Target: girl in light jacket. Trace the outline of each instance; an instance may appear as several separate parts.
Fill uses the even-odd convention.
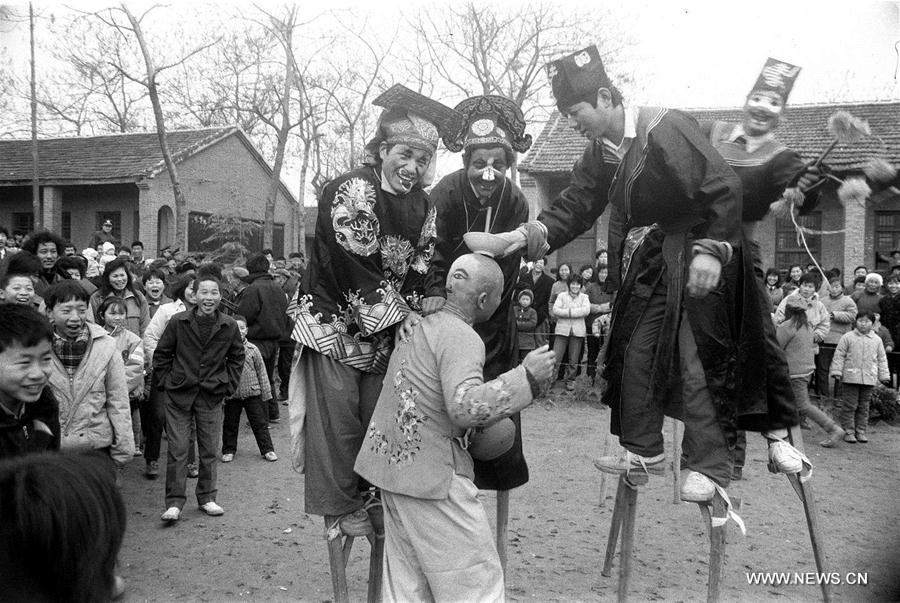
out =
[[[552,314],[556,319],[555,334],[553,349],[559,363],[564,351],[568,350],[569,363],[566,368],[565,375],[567,389],[573,389],[576,370],[580,362],[581,354],[586,331],[584,318],[590,313],[590,301],[587,295],[581,292],[584,282],[580,275],[571,275],[568,280],[566,291],[557,296],[552,309]]]
[[[861,312],[856,319],[856,328],[842,336],[837,346],[830,369],[830,375],[834,378],[841,380],[843,385],[840,418],[841,426],[845,430],[844,441],[851,443],[868,443],[867,430],[870,398],[875,385],[879,382],[889,382],[890,378],[885,350],[882,341],[872,330],[876,318],[872,312]]]

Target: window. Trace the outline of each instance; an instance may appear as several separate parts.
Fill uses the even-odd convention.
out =
[[[776,219],[775,266],[780,269],[796,264],[804,266],[811,262],[809,255],[804,247],[802,242],[798,240],[799,236],[791,220]],[[807,215],[797,217],[797,221],[800,226],[816,231],[821,230],[821,212],[813,212]],[[821,252],[821,236],[804,233],[809,250],[816,259],[820,262]]]
[[[874,230],[876,265],[876,269],[887,268],[888,264],[881,258],[887,258],[892,250],[900,249],[900,211],[883,211],[881,212],[875,212],[875,226]]]
[[[12,212],[12,235],[26,235],[32,232],[35,225],[33,212]]]
[[[61,232],[62,238],[70,242],[72,238],[71,229],[71,212],[62,212],[61,219]]]

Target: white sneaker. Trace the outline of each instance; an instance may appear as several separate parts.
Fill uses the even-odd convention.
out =
[[[275,452],[274,451],[270,451],[266,453],[263,456],[266,460],[270,462],[274,462],[278,460],[278,458]]]
[[[712,500],[715,494],[715,485],[710,478],[703,474],[693,471],[689,471],[681,488],[680,494],[682,501],[689,502],[708,502]]]
[[[787,474],[795,474],[800,473],[803,469],[803,455],[796,448],[784,441],[770,441],[768,445],[768,454],[770,462],[776,467],[779,472]]]
[[[210,516],[220,516],[224,514],[224,509],[215,502],[214,501],[210,501],[200,506],[200,509],[205,513]]]
[[[168,508],[161,516],[160,519],[165,522],[174,522],[179,520],[181,511],[178,507],[172,507]]]
[[[232,462],[234,458],[234,454],[232,453],[227,453],[222,455],[221,460],[224,463]]]
[[[657,475],[664,475],[666,471],[666,461],[664,453],[651,457],[645,457],[632,453],[625,449],[621,454],[601,457],[594,460],[594,464],[596,468],[606,473],[621,475],[633,472],[640,473],[647,473]]]

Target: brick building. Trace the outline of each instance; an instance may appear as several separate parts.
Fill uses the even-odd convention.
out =
[[[838,267],[846,274],[858,265],[886,267],[876,256],[900,248],[900,195],[882,195],[862,205],[852,204],[845,207],[837,200],[835,187],[829,187],[815,211],[801,219],[805,227],[832,233],[806,237],[810,248],[825,268]],[[799,153],[806,160],[812,160],[832,142],[827,129],[827,120],[836,110],[845,110],[869,122],[873,136],[859,143],[839,145],[825,161],[837,177],[859,176],[867,158],[879,156],[900,167],[900,102],[789,105],[776,134],[779,140]],[[520,166],[521,184],[532,204],[530,211],[532,219],[567,185],[572,166],[580,158],[586,141],[567,125],[565,118],[555,111]],[[798,242],[793,224],[769,216],[757,232],[765,265],[783,268],[795,263],[806,265],[809,261],[806,253]],[[567,262],[580,266],[592,258],[595,250],[606,247],[609,211],[605,211],[594,228],[555,253],[551,264]],[[738,122],[742,120],[742,109],[691,109],[685,110],[699,121],[719,120]]]
[[[92,234],[107,218],[113,222],[113,234],[128,246],[134,239],[143,241],[150,258],[162,247],[174,244],[175,230],[174,198],[156,133],[136,133],[91,137],[46,139],[38,141],[43,226],[60,234],[81,249],[88,245]],[[261,223],[272,170],[244,133],[235,127],[168,132],[168,145],[178,166],[181,188],[188,202],[188,251],[209,251],[217,245],[202,242],[209,234],[207,223],[210,215],[236,214],[248,226],[250,249],[260,250],[262,241]],[[14,233],[25,233],[33,230],[31,141],[27,140],[0,140],[0,223]],[[294,231],[294,213],[300,206],[282,182],[279,190],[275,213],[273,250],[277,256],[297,250],[298,235]]]

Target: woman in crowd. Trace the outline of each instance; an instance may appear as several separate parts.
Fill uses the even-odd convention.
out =
[[[90,305],[95,318],[98,314],[99,306],[106,297],[116,296],[124,300],[127,308],[125,327],[134,334],[142,337],[150,321],[149,307],[145,296],[135,289],[132,275],[129,269],[127,259],[117,258],[108,262],[102,276],[99,290],[90,296]]]
[[[765,279],[765,284],[766,290],[769,295],[771,302],[771,309],[773,313],[785,295],[780,282],[781,278],[778,270],[774,268],[770,268],[766,270]]]

